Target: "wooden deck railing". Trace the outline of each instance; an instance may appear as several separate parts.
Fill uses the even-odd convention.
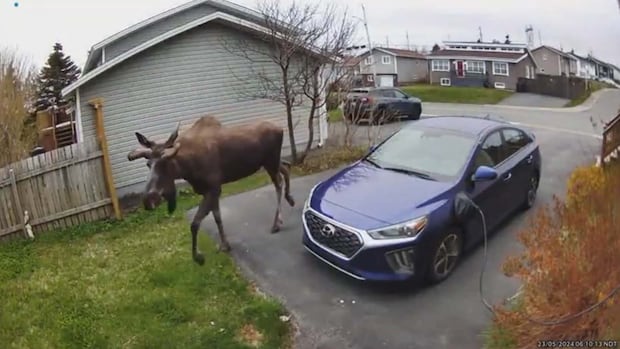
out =
[[[604,165],[612,161],[618,161],[618,153],[620,153],[620,112],[616,117],[606,124],[603,133],[603,139],[601,153],[601,164]]]

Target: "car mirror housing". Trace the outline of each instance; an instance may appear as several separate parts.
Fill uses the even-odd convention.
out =
[[[496,170],[490,167],[486,166],[479,166],[476,170],[474,174],[472,176],[472,180],[473,182],[477,182],[488,181],[496,179],[498,176],[498,174]]]

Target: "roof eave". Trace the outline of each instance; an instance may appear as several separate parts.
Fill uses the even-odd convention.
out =
[[[270,31],[266,28],[257,24],[223,12],[218,11],[212,14],[202,17],[191,22],[171,30],[141,44],[110,60],[83,75],[76,81],[70,85],[64,88],[61,92],[63,96],[69,95],[78,88],[94,78],[127,59],[160,43],[186,31],[204,24],[211,21],[219,19],[237,25],[259,32],[270,35]],[[315,48],[308,48],[308,53],[321,57],[331,59],[319,51]]]

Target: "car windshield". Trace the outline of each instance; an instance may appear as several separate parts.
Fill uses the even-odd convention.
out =
[[[431,180],[454,180],[466,163],[469,154],[476,141],[474,136],[446,130],[420,127],[408,127],[400,130],[377,148],[365,160],[379,167],[400,172],[406,173]]]

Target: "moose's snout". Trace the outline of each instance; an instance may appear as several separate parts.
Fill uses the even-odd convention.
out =
[[[150,192],[146,194],[146,195],[143,202],[145,210],[149,211],[154,209],[160,205],[161,201],[161,196],[156,192]]]

